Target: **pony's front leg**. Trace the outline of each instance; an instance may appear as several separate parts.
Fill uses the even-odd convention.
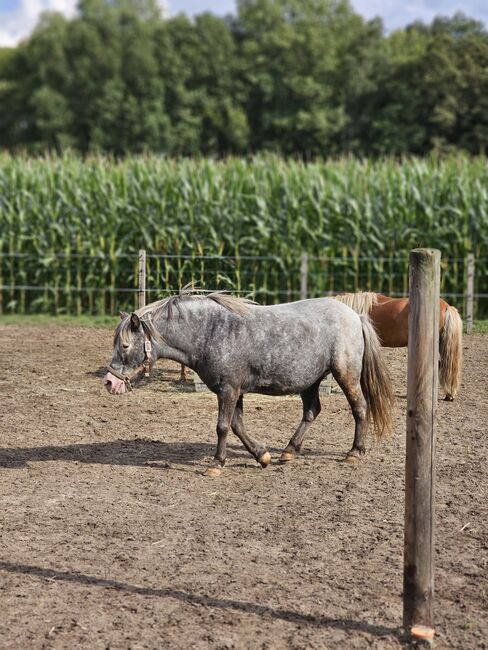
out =
[[[222,467],[224,466],[226,458],[226,449],[227,435],[230,428],[237,400],[240,392],[231,386],[224,386],[218,394],[218,404],[219,410],[216,430],[218,439],[216,453],[212,462],[205,472],[205,475],[215,477],[220,476]]]
[[[268,466],[271,460],[271,456],[264,445],[258,443],[245,432],[243,417],[243,396],[241,395],[237,401],[234,412],[231,425],[234,433],[241,441],[247,450],[256,460],[264,468]]]

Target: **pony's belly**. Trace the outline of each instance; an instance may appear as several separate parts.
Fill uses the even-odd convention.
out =
[[[247,390],[243,389],[242,392],[245,393],[251,393],[267,395],[274,396],[280,396],[298,394],[309,388],[310,385],[304,386],[299,387],[299,386],[290,387],[278,386],[255,386]]]
[[[408,343],[408,331],[389,331],[385,332],[377,332],[382,346],[385,347],[395,348],[400,347],[407,347]]]
[[[320,368],[315,368],[304,375],[288,375],[284,373],[275,375],[259,375],[253,374],[249,381],[244,382],[242,386],[242,391],[270,395],[277,395],[297,394],[302,392],[321,379],[328,372],[324,366]]]
[[[263,350],[259,358],[254,358],[248,366],[244,376],[244,380],[241,385],[244,392],[252,392],[273,395],[297,394],[305,390],[315,383],[329,371],[331,363],[330,355],[323,353],[324,345],[309,346],[315,353],[305,350],[303,344],[291,353],[289,348],[279,347],[279,355],[269,350]]]

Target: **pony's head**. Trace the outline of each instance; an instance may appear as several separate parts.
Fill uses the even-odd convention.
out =
[[[153,344],[155,337],[155,333],[150,321],[142,318],[136,312],[129,314],[122,312],[120,322],[116,329],[114,336],[114,348],[111,362],[107,369],[108,371],[104,378],[104,385],[110,394],[122,394],[133,387],[131,381],[143,372],[147,377],[151,365],[156,359],[153,349]]]
[[[121,394],[132,388],[131,381],[143,371],[148,377],[150,365],[155,362],[163,347],[168,344],[168,335],[174,341],[175,334],[186,332],[187,339],[191,335],[191,331],[186,331],[184,325],[186,321],[185,304],[196,303],[203,305],[218,304],[228,311],[244,316],[249,312],[249,305],[254,304],[251,300],[238,298],[221,292],[211,292],[204,295],[196,294],[191,284],[187,285],[177,294],[142,307],[132,314],[121,313],[121,320],[114,334],[114,350],[111,364],[107,367],[108,371],[104,378],[104,383],[110,394]],[[180,349],[177,338],[176,349]]]

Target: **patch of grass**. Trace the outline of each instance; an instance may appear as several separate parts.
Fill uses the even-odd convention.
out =
[[[488,320],[479,320],[473,322],[473,332],[476,333],[488,334]]]
[[[76,316],[64,315],[54,316],[46,314],[34,314],[28,315],[9,314],[0,316],[0,326],[4,325],[15,326],[36,326],[45,327],[49,326],[76,327],[101,327],[114,328],[117,324],[120,318],[112,316],[91,316],[87,315],[81,316]]]
[[[45,314],[34,314],[28,315],[14,314],[0,315],[0,326],[4,325],[19,326],[37,326],[44,327],[52,325],[66,327],[98,327],[115,328],[119,320],[119,316],[91,316],[87,315],[79,316],[62,315],[56,316]],[[488,334],[488,320],[475,320],[473,324],[473,333]]]

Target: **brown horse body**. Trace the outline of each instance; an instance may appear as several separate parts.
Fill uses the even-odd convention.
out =
[[[347,304],[359,313],[368,314],[384,347],[404,347],[408,345],[408,324],[409,302],[408,298],[394,298],[371,292],[334,296],[339,300]],[[460,382],[462,361],[462,322],[457,309],[441,299],[440,304],[439,324],[440,336],[440,357],[439,382],[446,392],[445,400],[452,401],[458,392]]]

